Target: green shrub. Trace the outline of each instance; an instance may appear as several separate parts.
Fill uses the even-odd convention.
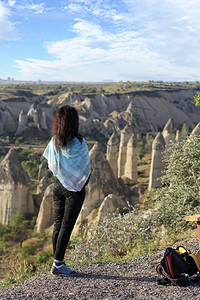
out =
[[[197,92],[195,96],[194,95],[195,104],[196,106],[200,106],[200,92]]]
[[[184,123],[182,127],[181,134],[182,132],[182,138],[184,138],[184,139],[188,136],[190,127],[189,126],[188,124]]]
[[[161,177],[162,187],[153,191],[154,194],[152,198],[156,201],[156,210],[159,223],[165,225],[169,230],[178,231],[187,227],[189,223],[185,223],[185,216],[187,215],[199,213],[200,197],[200,186],[199,182],[200,178],[200,136],[195,136],[179,143],[171,144],[169,150],[170,156],[165,159],[166,165],[166,169],[165,174]]]
[[[110,217],[103,218],[98,226],[99,227],[91,226],[81,235],[72,239],[70,245],[68,252],[67,257],[72,263],[79,263],[90,262],[107,261],[132,255],[143,254],[149,252],[149,246],[154,244],[149,241],[155,239],[154,233],[155,231],[155,223],[153,216],[150,212],[144,213],[141,212],[136,208],[125,214],[116,214]]]
[[[21,163],[23,167],[27,172],[30,178],[33,179],[37,179],[39,167],[37,162],[36,159],[31,159],[27,161],[22,161],[22,163]]]
[[[137,155],[140,160],[144,157],[145,153],[144,145],[145,145],[143,141],[142,140],[138,142],[137,151]]]
[[[22,157],[23,156],[27,156],[28,154],[28,153],[27,149],[23,149],[21,152]]]
[[[21,254],[22,258],[26,259],[30,256],[35,254],[37,249],[37,244],[33,244],[29,246],[27,245],[22,247],[21,252]]]
[[[50,260],[52,260],[52,252],[51,250],[47,250],[45,251],[44,251],[37,256],[36,262],[39,264],[45,263],[49,261]]]
[[[11,216],[10,221],[8,225],[1,225],[0,223],[0,240],[4,242],[6,241],[10,241],[20,243],[20,247],[22,247],[22,244],[24,240],[28,238],[34,225],[34,218],[33,216],[33,220],[28,220],[27,220],[25,215],[22,215],[18,212]],[[30,215],[29,218],[30,219]]]
[[[144,147],[145,153],[146,154],[151,154],[152,150],[152,142],[153,144],[154,137],[148,133],[147,133],[145,138],[146,142]]]

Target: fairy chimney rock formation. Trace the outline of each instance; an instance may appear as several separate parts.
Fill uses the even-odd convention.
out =
[[[86,191],[86,195],[81,213],[79,219],[83,219],[89,215],[94,208],[99,208],[105,197],[110,194],[114,194],[118,196],[124,196],[124,191],[125,187],[121,181],[116,178],[106,158],[100,143],[96,143],[90,151],[91,170],[91,175]]]
[[[47,130],[48,129],[47,122],[47,117],[45,112],[43,110],[40,121],[40,126],[42,129],[46,129]]]
[[[3,111],[2,115],[1,116],[1,120],[3,125],[4,133],[8,134],[12,134],[16,132],[16,128],[17,126],[16,121],[14,117],[10,111]]]
[[[22,214],[28,214],[28,213],[32,214],[34,211],[33,201],[31,191],[31,182],[29,177],[21,165],[14,149],[10,149],[8,153],[4,159],[0,164],[0,224],[8,224],[10,218],[14,213],[19,212]]]
[[[44,161],[39,165],[38,178],[39,182],[45,175],[47,168],[47,163],[48,162]]]
[[[123,177],[125,174],[125,165],[127,157],[127,145],[132,133],[130,126],[127,125],[121,132],[120,143],[119,148],[118,165],[118,177]]]
[[[109,140],[108,139],[107,148],[107,159],[112,169],[115,176],[117,177],[118,175],[118,154],[119,138],[117,133],[115,131],[111,136]]]
[[[171,117],[166,124],[163,130],[162,134],[164,138],[166,147],[167,150],[169,144],[171,143],[169,142],[173,142],[175,141],[176,133],[175,124],[173,119]]]
[[[109,217],[107,216],[111,215],[116,212],[116,209],[123,211],[124,207],[126,207],[126,203],[123,198],[120,197],[113,194],[108,194],[110,195],[106,196],[100,207],[98,211],[97,220],[97,224],[99,224],[99,222],[105,217]]]
[[[31,117],[31,120],[35,126],[40,127],[39,120],[39,115],[37,109],[37,105],[34,103],[33,103],[30,108],[27,114],[30,119]]]
[[[190,137],[197,135],[200,135],[200,123],[198,123],[192,131],[190,135]]]
[[[16,135],[18,135],[23,132],[26,128],[27,122],[28,122],[28,118],[27,114],[25,114],[23,110],[22,110],[19,115],[19,119],[18,126],[16,133]]]
[[[177,130],[176,135],[176,140],[177,142],[181,142],[182,140],[182,134],[180,130]]]
[[[39,213],[36,222],[36,228],[37,232],[47,228],[53,224],[53,219],[54,215],[53,208],[53,190],[54,184],[50,184],[45,191],[40,207]]]
[[[149,181],[149,185],[148,189],[150,190],[153,188],[158,188],[162,185],[161,184],[160,180],[157,180],[161,177],[163,170],[164,172],[165,165],[163,161],[163,152],[165,149],[165,141],[161,132],[159,132],[154,140],[152,144],[152,157],[151,164]]]
[[[124,176],[132,180],[136,180],[138,179],[137,162],[137,139],[135,135],[136,134],[132,134],[132,135],[129,140],[127,146],[127,155],[125,167],[125,172]]]

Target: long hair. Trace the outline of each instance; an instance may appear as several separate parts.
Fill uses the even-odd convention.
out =
[[[55,144],[57,151],[59,147],[63,147],[65,146],[72,141],[74,137],[78,138],[80,142],[82,142],[82,138],[78,131],[79,129],[79,118],[77,110],[73,107],[72,107],[68,105],[62,107],[56,112],[52,124],[51,136],[53,137],[54,135],[55,139]]]

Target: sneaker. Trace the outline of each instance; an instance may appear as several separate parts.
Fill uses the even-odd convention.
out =
[[[55,265],[54,263],[51,270],[51,274],[56,275],[70,275],[75,274],[75,271],[72,270],[68,268],[67,267],[64,262],[61,266],[55,266]]]

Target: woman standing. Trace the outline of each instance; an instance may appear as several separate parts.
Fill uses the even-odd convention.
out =
[[[85,185],[86,185],[90,175],[90,162],[87,144],[86,140],[78,133],[79,125],[79,118],[76,109],[67,105],[62,107],[56,112],[52,125],[52,137],[43,154],[48,161],[48,166],[49,168],[57,178],[53,188],[54,211],[54,226],[52,239],[53,243],[53,252],[54,262],[51,271],[52,274],[59,275],[69,275],[75,272],[65,266],[64,259],[65,253],[71,234],[80,211],[85,197]]]

